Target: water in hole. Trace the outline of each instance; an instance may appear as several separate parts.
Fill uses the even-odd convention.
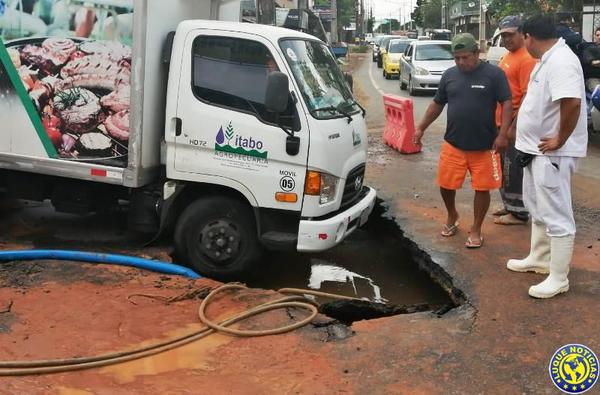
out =
[[[402,245],[402,241],[396,226],[391,220],[381,217],[380,212],[374,212],[364,229],[358,229],[341,244],[331,250],[314,254],[301,254],[293,252],[275,252],[267,253],[260,267],[245,281],[248,286],[275,290],[286,287],[305,288],[360,298],[366,300],[396,305],[404,305],[427,303],[434,305],[450,303],[449,297],[440,286],[433,282],[429,275],[419,270],[409,253]]]

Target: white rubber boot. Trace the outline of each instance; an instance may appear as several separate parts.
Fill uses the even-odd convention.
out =
[[[549,273],[550,257],[550,237],[547,236],[546,232],[546,228],[544,224],[537,224],[532,221],[531,237],[530,254],[525,258],[520,260],[514,259],[510,259],[507,263],[507,269],[518,272],[533,272],[545,274]]]
[[[539,284],[530,287],[529,291],[529,295],[535,298],[550,298],[560,293],[567,292],[569,288],[568,276],[570,263],[572,258],[574,245],[574,236],[568,236],[564,237],[551,237],[551,251],[550,274],[544,281]]]

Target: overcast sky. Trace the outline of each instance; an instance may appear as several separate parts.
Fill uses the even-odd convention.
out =
[[[372,7],[374,16],[378,20],[385,18],[401,19],[400,18],[402,12],[402,22],[409,20],[410,11],[416,4],[416,0],[364,0],[364,4],[366,9],[365,12],[368,12],[369,8]]]

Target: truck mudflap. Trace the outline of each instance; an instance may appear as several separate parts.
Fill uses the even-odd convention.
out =
[[[362,199],[352,206],[330,218],[319,220],[300,220],[297,249],[299,251],[321,251],[326,250],[340,243],[346,237],[352,233],[356,228],[365,224],[374,207],[376,199],[376,192],[373,188],[367,187],[368,191]]]

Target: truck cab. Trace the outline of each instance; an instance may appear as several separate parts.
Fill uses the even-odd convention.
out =
[[[176,234],[178,249],[201,260],[208,258],[218,262],[240,261],[240,269],[256,255],[252,247],[244,244],[244,235],[256,229],[260,245],[275,248],[289,248],[301,251],[321,251],[336,245],[355,229],[365,223],[374,205],[376,191],[363,185],[366,159],[367,136],[363,110],[353,97],[344,77],[324,43],[307,34],[263,25],[243,25],[214,21],[186,21],[179,25],[174,38],[167,94],[167,105],[165,130],[166,176],[170,180],[198,185],[212,185],[235,193],[242,203],[237,209],[237,215],[248,221],[230,221],[229,210],[217,207],[224,202],[205,202],[207,209],[197,208],[204,203],[194,203],[183,211]],[[201,219],[205,212],[211,214],[206,222]]]

